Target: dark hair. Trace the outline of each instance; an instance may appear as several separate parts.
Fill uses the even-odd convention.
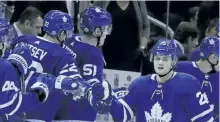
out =
[[[187,22],[181,22],[178,26],[175,32],[174,39],[178,40],[181,44],[182,42],[182,44],[187,42],[187,38],[191,36],[192,37],[194,38],[198,36],[199,32],[198,29],[195,24]]]
[[[192,7],[188,9],[189,14],[189,18],[194,18],[195,17],[197,12],[199,11],[199,7],[197,5],[196,7]]]
[[[207,32],[211,31],[210,30],[210,29],[215,28],[216,28],[217,24],[218,22],[219,24],[219,18],[215,18],[211,20],[207,28]]]
[[[36,8],[32,6],[28,7],[21,13],[21,14],[18,20],[19,22],[19,23],[23,24],[26,20],[28,20],[32,23],[35,19],[39,17],[39,16],[42,17],[42,13]]]

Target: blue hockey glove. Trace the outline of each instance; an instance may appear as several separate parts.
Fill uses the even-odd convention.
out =
[[[105,80],[101,83],[97,83],[92,86],[92,89],[90,95],[88,97],[90,103],[97,112],[101,114],[106,113],[109,111],[109,106],[111,105],[113,98],[114,100],[113,92],[110,85],[107,80],[106,82]]]
[[[52,91],[54,87],[54,83],[56,79],[57,78],[49,74],[40,74],[37,79],[37,82],[35,83],[30,87],[30,91],[35,92],[38,94],[39,98],[39,99],[41,102],[45,102],[47,99],[49,95]]]
[[[65,76],[60,75],[59,78],[58,76],[55,82],[55,88],[58,89],[62,89],[65,95],[72,97],[73,100],[78,100],[85,96],[86,95],[88,90],[90,89],[90,85],[85,82],[82,78],[78,77],[74,78],[70,78]]]
[[[12,51],[10,55],[8,56],[7,60],[11,62],[17,69],[18,67],[18,71],[20,71],[22,77],[23,76],[24,76],[27,72],[29,66],[31,65],[32,61],[32,57],[29,49],[27,45],[23,43],[18,43]]]

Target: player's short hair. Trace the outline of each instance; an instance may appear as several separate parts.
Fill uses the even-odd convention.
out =
[[[32,23],[35,22],[33,21],[39,17],[39,16],[42,17],[42,12],[36,8],[32,6],[30,6],[26,8],[21,14],[18,20],[19,23],[24,24],[25,21],[28,20]]]
[[[197,6],[193,7],[192,7],[188,9],[189,15],[190,18],[194,18],[195,17],[197,12],[199,11],[199,7]]]
[[[195,24],[187,22],[181,22],[178,26],[175,32],[174,39],[178,40],[179,42],[183,44],[186,43],[187,43],[187,38],[190,37],[195,38],[197,37],[199,33],[198,29]]]
[[[216,28],[218,21],[219,23],[219,18],[215,18],[211,20],[208,26],[206,31],[209,32],[212,28]]]

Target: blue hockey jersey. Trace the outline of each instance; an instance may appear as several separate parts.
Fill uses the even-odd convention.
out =
[[[81,77],[73,59],[71,54],[60,46],[59,44],[52,42],[42,37],[34,36],[21,36],[16,39],[15,42],[16,43],[22,42],[27,44],[29,46],[32,56],[32,60],[33,60],[29,71],[25,81],[26,85],[30,85],[34,82],[33,79],[35,79],[39,74],[44,72],[47,73],[54,75],[56,77],[60,75],[68,76],[73,78],[76,77]],[[61,98],[59,97],[64,93],[57,91],[59,92],[52,92],[49,96],[46,102],[41,105],[36,107],[36,109],[27,112],[27,118],[30,119],[37,119],[42,120],[49,121],[53,120],[54,117],[56,112]]]
[[[185,61],[181,62],[178,62],[176,66],[176,71],[178,72],[182,72],[193,75],[195,77],[198,79],[201,85],[201,89],[204,95],[206,95],[206,97],[208,97],[210,106],[211,105],[214,105],[214,114],[219,114],[219,72],[217,72],[213,74],[206,74],[202,73],[198,67],[197,66],[195,62]]]
[[[76,60],[76,64],[79,69],[80,73],[83,78],[84,79],[89,82],[98,82],[102,81],[102,77],[104,65],[104,59],[101,50],[94,46],[87,43],[82,42],[81,40],[82,36],[80,35],[72,35],[74,36],[70,39],[66,40],[63,46],[64,48],[70,52],[75,59]]]
[[[86,81],[91,84],[91,83],[100,82],[102,81],[102,77],[104,65],[104,59],[101,51],[96,47],[81,41],[81,35],[72,35],[74,36],[70,39],[65,41],[63,48],[69,51],[75,59],[76,61],[76,66],[78,67],[80,74],[83,78]],[[67,120],[75,120],[94,121],[96,120],[96,113],[94,109],[92,108],[87,99],[83,99],[79,101],[73,101],[72,99],[65,97],[62,102],[57,116],[60,116],[56,119]],[[85,113],[87,113],[86,117]]]
[[[125,122],[135,115],[136,115],[136,121],[139,122],[189,122],[190,120],[196,122],[212,122],[213,120],[212,114],[213,106],[209,106],[206,102],[207,102],[203,95],[200,91],[200,85],[197,79],[190,75],[183,73],[174,73],[172,78],[167,81],[163,84],[158,83],[156,80],[156,74],[149,75],[140,77],[134,81],[129,88],[129,92],[124,99],[114,100],[113,101],[110,107],[110,112],[113,117],[114,121],[119,122]]]
[[[19,77],[16,71],[10,62],[5,59],[1,58],[0,59],[0,85],[1,89],[0,94],[0,115],[5,115],[10,116],[15,115],[28,110],[34,107],[40,103],[40,102],[38,99],[38,98],[37,94],[33,93],[22,94],[20,90],[20,84],[21,82]]]

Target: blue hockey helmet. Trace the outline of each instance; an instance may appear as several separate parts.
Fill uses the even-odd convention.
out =
[[[207,36],[209,37],[206,37],[201,41],[200,46],[200,57],[203,59],[207,59],[211,54],[215,54],[219,59],[219,45],[220,39],[216,37],[212,36]]]
[[[94,7],[90,7],[86,9],[82,12],[81,11],[80,18],[80,28],[86,33],[92,33],[94,32],[96,28],[100,28],[103,33],[105,33],[110,34],[112,29],[112,25],[111,27],[112,22],[112,18],[110,13],[103,9],[99,7],[93,6]]]
[[[23,76],[27,74],[28,67],[32,64],[32,57],[29,49],[28,46],[21,42],[22,43],[18,43],[12,51],[10,55],[8,56],[7,60],[9,61],[17,67],[21,74]]]
[[[67,38],[71,38],[73,33],[73,22],[71,16],[66,13],[63,12],[58,10],[52,10],[50,11],[45,15],[44,20],[43,30],[50,35],[54,37],[56,37],[61,33],[59,32],[66,31],[67,37]]]
[[[173,60],[176,61],[177,61],[178,57],[178,47],[175,41],[176,40],[161,39],[157,41],[157,42],[152,49],[151,56],[151,61],[153,61],[153,57],[157,55],[164,55],[172,57]]]
[[[0,43],[11,44],[15,36],[15,34],[13,30],[13,27],[8,23],[6,19],[2,18],[0,18]]]

